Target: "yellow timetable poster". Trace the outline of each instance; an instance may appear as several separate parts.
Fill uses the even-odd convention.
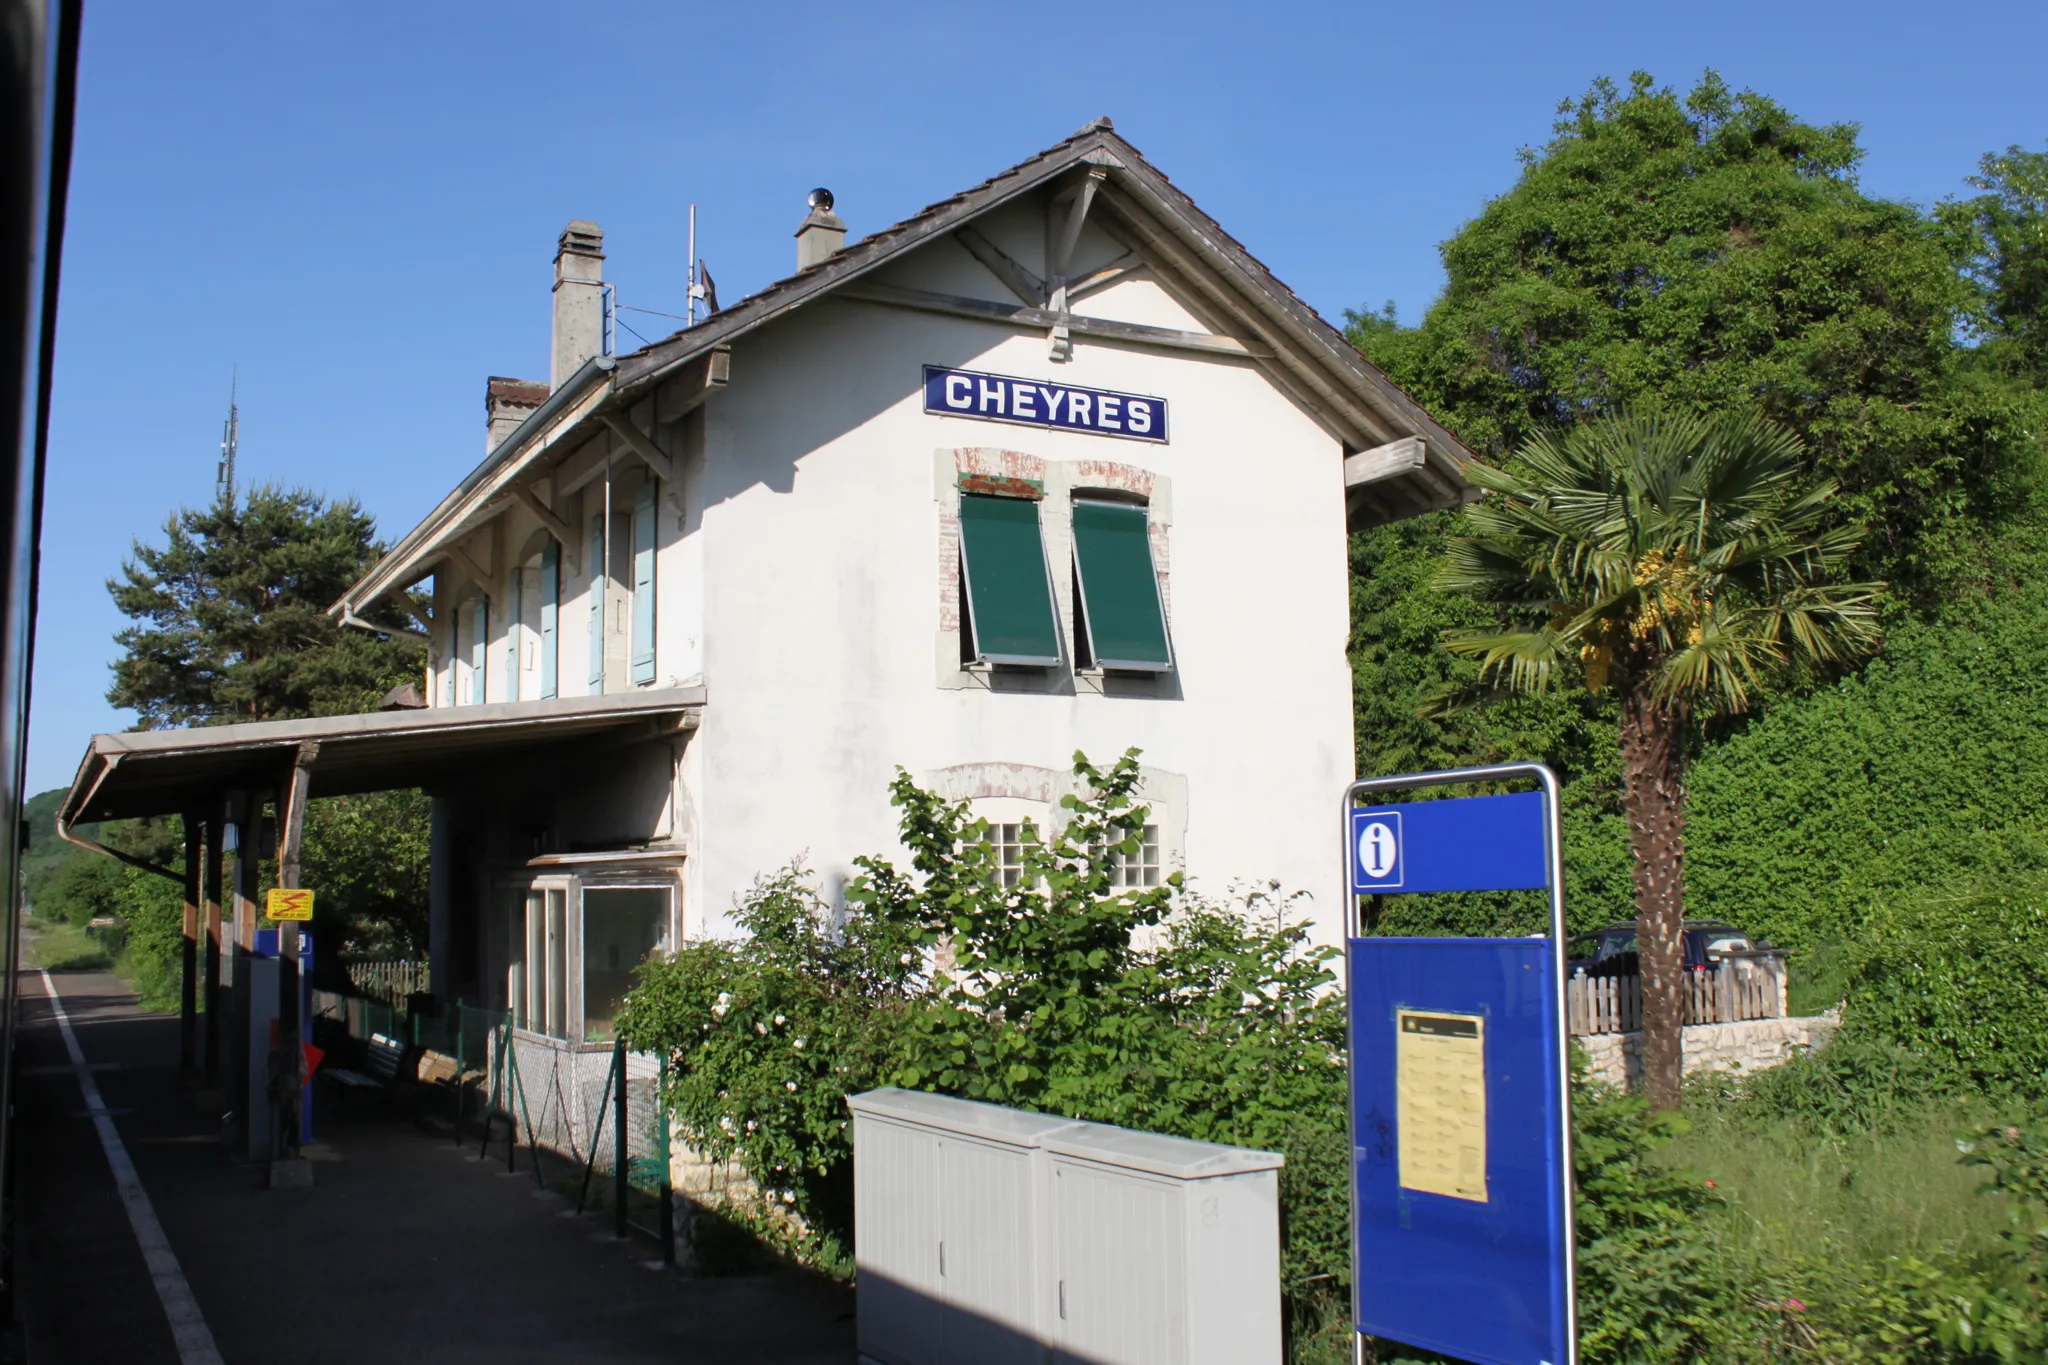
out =
[[[1396,1083],[1399,1183],[1403,1188],[1487,1203],[1486,1104],[1483,1016],[1402,1010],[1397,1011]]]

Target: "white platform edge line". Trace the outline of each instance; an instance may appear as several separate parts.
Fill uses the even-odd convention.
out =
[[[87,1110],[95,1126],[117,1188],[170,1327],[181,1365],[224,1365],[208,1327],[108,1111],[48,971],[37,968],[58,1024]]]

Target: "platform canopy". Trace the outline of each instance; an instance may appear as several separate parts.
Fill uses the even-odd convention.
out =
[[[630,741],[691,728],[704,703],[704,689],[697,687],[634,690],[628,693],[95,735],[58,814],[64,825],[181,813],[216,793],[274,789],[311,745],[311,797],[439,785],[466,776],[479,765],[572,744]]]

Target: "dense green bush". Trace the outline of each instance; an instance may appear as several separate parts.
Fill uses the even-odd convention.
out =
[[[51,867],[48,875],[31,891],[30,908],[42,919],[82,926],[92,919],[119,915],[126,879],[124,867],[110,859],[81,853]]]
[[[1688,895],[1695,914],[1721,914],[1794,949],[1851,936],[1878,905],[2048,871],[2048,680],[2048,559],[2038,525],[2013,526],[1992,545],[2004,568],[2000,578],[1930,621],[1902,623],[1892,631],[1884,657],[1829,688],[1778,704],[1748,728],[1703,751],[1693,769]]]
[[[1330,991],[1329,953],[1307,947],[1304,928],[1272,929],[1270,920],[1199,902],[1179,887],[1116,888],[1111,857],[1134,852],[1146,810],[1131,797],[1139,775],[1134,751],[1105,773],[1077,757],[1076,772],[1090,794],[1066,799],[1059,828],[1029,833],[1022,875],[1009,885],[988,844],[986,825],[899,775],[892,789],[913,870],[864,858],[839,919],[795,868],[763,881],[735,914],[747,939],[699,942],[643,970],[620,1027],[634,1047],[666,1053],[675,1065],[670,1106],[692,1142],[714,1157],[736,1159],[823,1241],[810,1254],[829,1262],[851,1245],[846,1094],[889,1083],[1212,1141],[1283,1150],[1288,1286],[1334,1292],[1348,1280],[1341,1002]]]
[[[1349,1360],[1344,1314],[1349,1271],[1342,1009],[1323,954],[1260,914],[1200,903],[1177,886],[1114,888],[1109,853],[1128,849],[1142,821],[1134,753],[1106,773],[1076,759],[1088,797],[1070,799],[1059,829],[1032,832],[1023,878],[1007,886],[979,822],[900,775],[892,789],[912,870],[871,857],[837,909],[794,867],[762,880],[735,913],[745,938],[694,942],[643,969],[620,1026],[631,1045],[670,1058],[669,1109],[690,1142],[712,1158],[737,1160],[794,1223],[744,1208],[733,1212],[814,1263],[845,1275],[852,1268],[849,1094],[891,1083],[1105,1122],[1283,1151],[1284,1270],[1295,1365]],[[1688,1111],[1712,1120],[1718,1146],[1687,1138],[1688,1119],[1596,1085],[1577,1085],[1574,1100],[1581,1336],[1588,1365],[1774,1361],[2003,1365],[2040,1358],[2039,1288],[2048,1204],[2022,1128],[1994,1128],[1973,1150],[1996,1165],[1990,1196],[2017,1219],[2010,1245],[1882,1238],[1758,1198],[1802,1185],[1783,1171],[1767,1190],[1715,1188],[1769,1165],[1804,1171],[1816,1150],[1861,1134],[1858,1161],[1891,1184],[1920,1167],[1929,1134],[1970,1126],[1977,1111],[1930,1112],[1927,1099],[1998,1051],[1992,1014],[2035,1019],[2048,992],[2048,940],[2028,895],[1894,910],[1849,949],[1854,975],[1845,1030],[1836,1048],[1754,1077],[1696,1082]],[[1765,1217],[1800,1225],[1789,1245],[1755,1234]],[[1382,1365],[1425,1359],[1391,1342],[1367,1350]],[[1926,1016],[1911,1001],[1949,1002]],[[1845,1199],[1855,1162],[1840,1168]]]
[[[2008,889],[1986,890],[1954,897],[1927,897],[1882,908],[1867,925],[1857,947],[1858,976],[1844,1014],[1849,1035],[1888,1043],[1923,1058],[1931,1071],[1924,1093],[2041,1093],[2048,1070],[2048,878],[2038,875]]]

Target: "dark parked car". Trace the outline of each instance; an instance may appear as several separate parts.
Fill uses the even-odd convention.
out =
[[[1591,975],[1630,975],[1639,972],[1636,922],[1614,923],[1594,933],[1567,940],[1568,971],[1584,969]],[[1711,970],[1726,954],[1752,951],[1756,946],[1744,932],[1723,921],[1708,919],[1687,919],[1680,944],[1686,970]]]

